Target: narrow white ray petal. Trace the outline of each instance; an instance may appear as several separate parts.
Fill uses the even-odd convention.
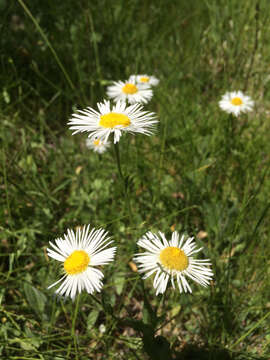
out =
[[[100,252],[92,256],[90,262],[91,260],[91,266],[95,266],[108,264],[109,262],[113,261],[115,255],[116,249],[116,247],[112,247],[114,248],[107,249]]]
[[[177,282],[179,289],[180,293],[184,292],[183,291],[182,282],[182,280],[179,272],[176,276]]]
[[[62,295],[65,295],[66,293],[69,289],[72,283],[71,277],[69,276],[68,275],[60,286],[55,292],[56,294],[58,293]]]
[[[47,289],[49,289],[53,287],[59,283],[59,282],[63,281],[63,279],[67,276],[65,275],[62,277],[57,281],[50,285]]]
[[[59,262],[64,262],[66,258],[63,256],[48,248],[47,251],[48,256],[49,256],[55,259],[56,260],[61,261]]]

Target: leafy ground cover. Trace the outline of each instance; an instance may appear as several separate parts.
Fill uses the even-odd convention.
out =
[[[4,359],[207,359],[270,359],[270,346],[269,227],[269,83],[269,14],[268,1],[235,0],[205,1],[122,1],[76,2],[4,1],[0,3],[1,23],[1,111],[1,228],[0,300],[1,304],[0,355]],[[156,112],[160,121],[154,137],[124,135],[119,144],[123,173],[128,175],[131,217],[128,212],[112,149],[100,156],[87,149],[85,143],[86,135],[71,135],[67,122],[73,110],[88,106],[95,107],[105,96],[106,86],[116,80],[123,80],[136,73],[155,74],[160,80],[152,101],[146,106],[147,110]],[[155,295],[151,279],[142,282],[131,258],[137,250],[136,242],[148,230],[155,232],[161,230],[169,236],[175,230],[195,237],[213,263],[214,279],[210,287],[205,289],[193,284],[193,295],[185,295],[169,288],[165,297]],[[70,228],[89,223],[96,228],[103,227],[111,234],[118,248],[116,260],[104,269],[105,281],[103,292],[94,298],[84,293],[74,301],[57,299],[47,287],[59,277],[59,266],[46,255],[47,244]],[[254,111],[231,121],[219,108],[217,103],[225,92],[236,89],[247,92],[255,102]],[[148,341],[144,335],[148,325],[152,325],[158,315],[155,337]],[[138,328],[130,320],[137,320]]]

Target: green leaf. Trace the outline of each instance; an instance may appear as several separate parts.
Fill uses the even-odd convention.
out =
[[[122,276],[118,276],[116,280],[115,279],[116,293],[119,295],[121,295],[122,291],[123,291],[124,285],[126,281],[126,276],[125,278],[124,273]]]
[[[171,310],[170,313],[171,317],[173,317],[179,314],[179,313],[181,309],[181,305],[177,304],[179,305],[174,306]]]
[[[28,302],[31,307],[40,318],[45,320],[47,318],[46,314],[44,314],[45,305],[47,300],[45,295],[34,287],[27,283],[25,283],[24,286],[24,291]]]
[[[93,309],[89,314],[87,318],[87,329],[90,330],[94,325],[98,317],[100,310],[98,309]]]

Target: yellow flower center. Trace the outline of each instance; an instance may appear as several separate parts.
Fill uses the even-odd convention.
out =
[[[238,97],[233,97],[235,98],[231,99],[231,103],[236,106],[239,106],[243,104],[243,103],[242,99]]]
[[[149,80],[149,77],[145,77],[147,76],[143,77],[140,77],[140,81],[145,83],[149,82],[150,78]]]
[[[81,250],[76,250],[65,260],[64,264],[64,268],[66,272],[70,275],[73,275],[81,273],[86,270],[90,262],[90,258],[88,254],[85,251]]]
[[[93,141],[93,142],[95,146],[99,146],[100,144],[100,139],[97,139]]]
[[[134,94],[138,92],[138,89],[136,85],[129,83],[128,83],[122,88],[122,92],[124,92],[126,94]]]
[[[186,255],[183,250],[182,250],[177,247],[168,247],[161,251],[159,257],[162,265],[166,268],[170,270],[174,270],[181,271],[185,270],[188,267],[189,263],[188,257]]]
[[[120,126],[125,127],[129,126],[131,122],[128,116],[118,113],[110,112],[110,113],[103,115],[100,116],[100,120],[99,125],[105,128],[113,128],[120,125]]]

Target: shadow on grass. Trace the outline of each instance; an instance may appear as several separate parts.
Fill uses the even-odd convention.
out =
[[[193,345],[187,345],[180,354],[179,352],[176,357],[175,357],[171,359],[180,360],[198,360],[196,359],[205,360],[236,360],[237,358],[232,356],[232,354],[225,349],[209,348],[200,347]]]
[[[268,360],[267,358],[262,356],[258,356],[251,354],[236,352],[238,353],[233,353],[224,348],[210,347],[200,347],[196,345],[186,345],[181,352],[174,352],[170,349],[170,345],[168,341],[162,336],[156,336],[154,342],[154,347],[151,348],[151,350],[145,346],[143,347],[151,360]]]

